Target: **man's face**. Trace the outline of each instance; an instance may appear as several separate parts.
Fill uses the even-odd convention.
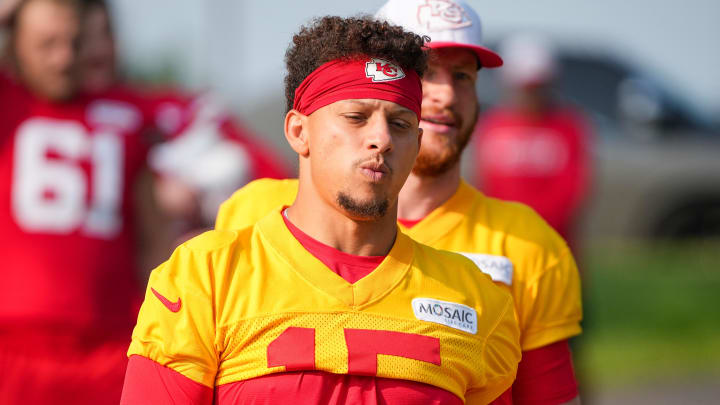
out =
[[[392,102],[374,99],[359,99],[339,101],[314,111],[308,118],[309,165],[314,184],[323,199],[339,207],[350,217],[357,220],[371,220],[383,217],[389,208],[396,204],[398,194],[412,168],[419,149],[420,133],[417,117],[412,111]]]
[[[419,176],[438,176],[456,165],[464,148],[469,140],[477,120],[478,104],[475,85],[477,77],[477,58],[471,50],[458,48],[444,48],[431,51],[428,69],[423,78],[422,118],[420,125],[424,130],[421,148],[413,172]]]
[[[88,91],[95,92],[104,90],[113,85],[116,79],[116,53],[114,38],[107,10],[100,6],[92,6],[85,14],[80,44],[79,59],[79,70],[83,88]]]
[[[79,17],[76,9],[69,5],[43,0],[33,0],[24,5],[19,14],[14,39],[14,50],[19,73],[25,84],[34,92],[44,98],[55,101],[67,99],[72,96],[75,88],[75,79],[76,47],[79,30]]]

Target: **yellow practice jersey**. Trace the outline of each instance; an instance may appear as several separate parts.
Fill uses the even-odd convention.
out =
[[[564,240],[535,212],[525,205],[488,197],[463,181],[451,198],[410,229],[401,227],[412,239],[435,248],[461,253],[472,260],[500,286],[512,293],[521,334],[521,345],[523,352],[563,340],[581,333],[580,323],[582,316],[580,279],[574,259]],[[292,204],[297,193],[297,179],[281,180],[261,179],[248,184],[221,205],[215,229],[237,229],[253,223],[276,207]]]
[[[352,284],[334,273],[304,248],[288,230],[278,209],[272,211],[253,226],[234,231],[210,231],[181,245],[168,260],[152,272],[128,354],[144,356],[208,387],[216,387],[284,371],[317,370],[329,373],[373,376],[419,382],[443,389],[472,404],[488,403],[512,385],[520,357],[519,332],[510,294],[499,288],[466,257],[419,244],[400,231],[391,250],[379,266],[367,276]]]

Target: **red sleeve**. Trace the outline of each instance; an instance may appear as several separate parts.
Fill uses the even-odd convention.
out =
[[[211,404],[213,400],[213,393],[212,389],[194,381],[171,369],[163,366],[151,360],[139,355],[133,355],[129,358],[120,405],[133,405],[150,404],[157,405],[190,404],[196,405],[205,404]]]
[[[540,348],[523,352],[521,361],[518,367],[517,377],[512,387],[512,403],[516,405],[555,405],[570,401],[578,395],[578,388],[574,373],[570,349],[566,339]]]
[[[513,405],[512,394],[512,387],[510,387],[502,394],[496,399],[489,404],[491,405]]]

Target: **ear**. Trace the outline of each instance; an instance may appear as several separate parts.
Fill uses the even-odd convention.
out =
[[[302,157],[307,157],[309,154],[309,150],[307,132],[306,128],[307,126],[308,117],[293,109],[286,113],[284,130],[286,139],[290,145],[292,149]]]

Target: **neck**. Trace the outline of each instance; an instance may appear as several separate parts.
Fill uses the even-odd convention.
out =
[[[419,176],[414,173],[411,174],[401,190],[398,202],[398,216],[403,219],[412,220],[418,220],[423,218],[431,212],[443,204],[453,196],[460,184],[460,165],[458,163],[449,170],[435,177]]]
[[[380,218],[370,220],[353,218],[333,201],[326,201],[314,188],[312,183],[305,181],[300,177],[297,197],[293,205],[288,208],[287,214],[288,218],[295,226],[314,239],[345,253],[362,256],[383,256],[388,254],[394,243],[397,231],[397,202],[391,202],[386,214]]]
[[[534,118],[541,117],[548,111],[551,109],[551,100],[541,94],[534,94],[530,95],[524,94],[520,94],[515,96],[513,103],[516,109],[521,113]]]

